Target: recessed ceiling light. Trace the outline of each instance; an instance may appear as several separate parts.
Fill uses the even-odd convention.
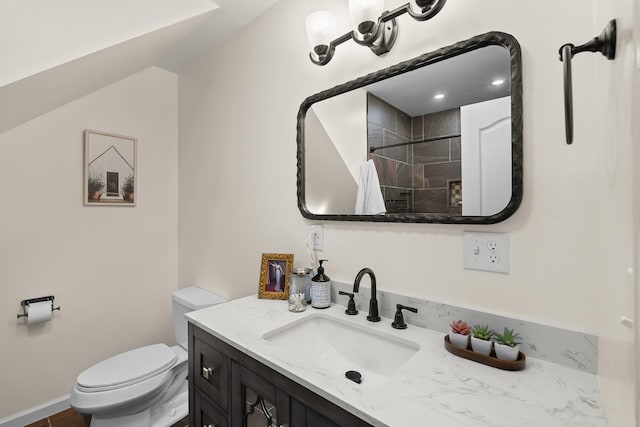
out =
[[[434,97],[434,99],[442,99],[446,96],[444,94],[440,93],[438,95],[437,93]]]
[[[504,79],[494,79],[496,80],[492,81],[492,85],[496,86],[500,86],[501,85],[505,82]]]

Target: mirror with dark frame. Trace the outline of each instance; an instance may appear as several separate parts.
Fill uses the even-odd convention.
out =
[[[503,221],[516,211],[522,199],[522,84],[520,47],[513,35],[497,32],[490,32],[423,55],[313,95],[304,100],[298,113],[297,142],[297,171],[298,205],[303,217],[316,220],[486,224]]]

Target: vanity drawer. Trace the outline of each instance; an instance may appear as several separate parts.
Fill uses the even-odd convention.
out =
[[[226,413],[228,412],[229,383],[230,361],[228,357],[198,337],[196,336],[193,342],[194,346],[193,356],[194,354],[194,383],[196,387],[201,390]],[[199,425],[207,425],[205,424],[196,424]]]
[[[195,426],[214,427],[227,427],[229,426],[227,418],[225,414],[217,408],[215,404],[200,392],[199,391],[195,393],[194,400],[194,412]]]

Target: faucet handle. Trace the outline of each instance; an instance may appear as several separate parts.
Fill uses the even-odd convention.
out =
[[[396,312],[391,326],[396,329],[406,329],[407,325],[404,320],[402,310],[405,309],[414,313],[418,313],[418,309],[416,308],[405,306],[401,304],[396,304]]]
[[[354,315],[358,314],[358,310],[356,308],[354,298],[354,293],[351,293],[343,291],[339,291],[339,294],[349,296],[349,300],[345,312],[348,315]]]

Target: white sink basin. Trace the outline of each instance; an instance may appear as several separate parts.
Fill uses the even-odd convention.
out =
[[[318,372],[330,372],[342,377],[346,371],[353,370],[358,371],[362,376],[362,385],[379,385],[398,371],[420,348],[419,344],[393,335],[397,331],[390,329],[389,333],[373,329],[345,319],[340,319],[323,314],[313,314],[287,325],[265,333],[263,339],[278,346],[284,356],[290,355],[289,363],[303,366]]]

